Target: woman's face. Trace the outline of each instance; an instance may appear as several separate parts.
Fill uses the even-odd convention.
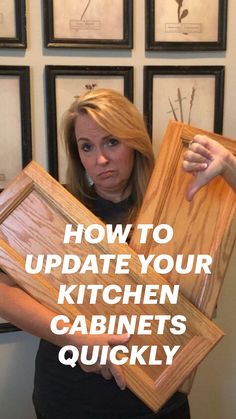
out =
[[[77,141],[78,150],[81,161],[86,171],[93,181],[96,190],[99,195],[107,199],[110,199],[116,202],[126,197],[131,192],[127,190],[125,196],[123,193],[132,171],[134,163],[134,150],[128,146],[120,142],[118,138],[115,138],[101,127],[87,114],[83,114],[78,116],[75,122],[75,133]]]

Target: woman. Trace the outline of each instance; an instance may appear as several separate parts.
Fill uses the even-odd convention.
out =
[[[114,91],[102,89],[89,92],[77,98],[63,118],[62,131],[68,154],[68,180],[72,193],[76,196],[91,210],[106,223],[122,223],[133,222],[141,205],[148,181],[153,168],[154,160],[151,143],[141,116],[134,106],[124,97]],[[50,323],[55,314],[38,303],[16,286],[6,275],[2,275],[0,286],[0,315],[25,330],[42,338],[36,360],[35,386],[33,398],[38,419],[126,419],[130,418],[143,419],[161,418],[166,419],[190,419],[187,397],[177,392],[168,402],[159,413],[155,414],[125,387],[125,381],[120,367],[109,363],[102,368],[99,364],[89,367],[81,365],[73,369],[62,365],[58,360],[58,347],[70,344],[79,347],[84,344],[89,345],[113,345],[125,343],[128,339],[128,335],[114,336],[96,336],[66,335],[56,336],[50,330]],[[14,312],[9,308],[14,305]]]

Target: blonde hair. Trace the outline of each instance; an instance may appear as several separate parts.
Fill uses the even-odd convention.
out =
[[[94,194],[93,188],[89,186],[85,170],[81,162],[78,151],[74,128],[76,119],[78,115],[86,113],[104,129],[123,143],[135,150],[134,166],[128,184],[131,185],[131,195],[134,203],[134,207],[129,218],[133,220],[141,206],[147,186],[154,164],[154,157],[150,138],[141,115],[134,105],[125,97],[114,90],[108,89],[96,89],[87,92],[77,98],[63,116],[61,127],[61,132],[65,143],[68,160],[67,177],[68,184],[71,191],[77,198],[87,206],[90,207]]]

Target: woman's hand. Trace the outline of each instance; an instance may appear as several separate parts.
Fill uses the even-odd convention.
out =
[[[83,371],[101,374],[104,378],[108,380],[113,377],[115,379],[116,383],[121,390],[125,389],[126,384],[122,368],[118,365],[113,364],[108,358],[106,365],[100,365],[99,361],[98,359],[97,363],[90,366],[82,364],[79,360],[79,364]],[[116,345],[123,345],[127,343],[130,338],[130,334],[114,335],[102,334],[104,335],[87,335],[85,339],[86,339],[87,343],[83,343],[89,346],[89,351],[92,351],[94,345],[98,345],[101,347],[105,345],[112,347]],[[73,344],[77,346],[81,346],[76,344],[76,335],[74,335],[73,340]]]
[[[212,179],[218,175],[222,175],[232,188],[236,191],[236,158],[223,146],[216,141],[204,135],[196,135],[188,150],[184,154],[183,168],[186,172],[190,172],[194,175],[194,179],[186,191],[186,200],[191,201],[197,191]]]

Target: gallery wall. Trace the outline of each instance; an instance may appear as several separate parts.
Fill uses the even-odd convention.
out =
[[[236,15],[236,2],[228,0],[227,50],[221,51],[145,51],[145,19],[144,0],[134,0],[133,20],[134,26],[133,49],[77,49],[67,48],[51,49],[43,47],[43,21],[42,0],[26,0],[27,30],[27,49],[0,48],[0,66],[30,66],[30,93],[32,144],[32,157],[46,169],[50,169],[48,150],[45,66],[112,66],[121,67],[128,66],[133,68],[134,77],[133,86],[133,98],[134,102],[141,112],[147,113],[147,108],[143,109],[144,88],[143,75],[145,66],[205,66],[224,67],[225,76],[223,112],[223,134],[236,140],[236,120],[235,116],[236,84],[235,76],[236,72],[236,31],[235,27]],[[235,387],[236,368],[235,353],[236,349],[235,324],[235,309],[234,296],[236,292],[235,274],[236,270],[235,263],[236,251],[232,257],[218,305],[216,323],[222,328],[226,335],[222,341],[207,357],[198,369],[190,397],[192,419],[223,419],[232,419],[236,410]],[[31,399],[35,355],[38,343],[38,339],[21,332],[0,333],[0,417],[7,419],[35,419]],[[200,106],[198,118],[200,125],[202,108]],[[186,0],[186,8],[190,3]],[[5,152],[1,148],[0,153]]]

